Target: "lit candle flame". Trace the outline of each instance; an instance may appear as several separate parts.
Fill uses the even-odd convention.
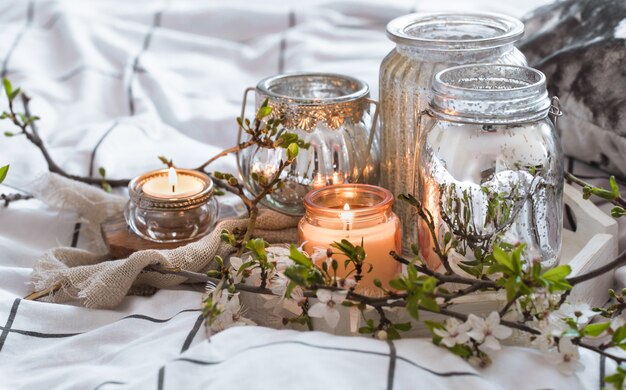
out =
[[[353,214],[348,203],[345,203],[343,207],[344,211],[339,214],[339,219],[342,221],[344,230],[349,231],[351,226],[350,226],[353,220],[354,215]]]
[[[170,167],[168,171],[168,183],[171,188],[173,193],[175,192],[175,187],[177,184],[177,175],[176,171],[174,167]]]

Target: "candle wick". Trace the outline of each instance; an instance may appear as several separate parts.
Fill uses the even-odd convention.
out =
[[[172,185],[172,191],[174,194],[175,190],[175,185]]]

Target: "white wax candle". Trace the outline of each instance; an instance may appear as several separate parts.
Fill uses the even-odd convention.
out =
[[[192,196],[201,192],[204,188],[204,182],[197,177],[180,173],[177,174],[174,168],[170,168],[166,174],[161,175],[150,178],[143,184],[142,191],[147,195],[158,198],[165,199],[178,199]]]
[[[311,224],[305,224],[300,227],[300,243],[305,241],[304,250],[311,255],[316,247],[327,248],[334,242],[340,242],[343,238],[355,245],[361,245],[362,239],[366,256],[365,263],[373,265],[373,272],[366,273],[369,268],[366,264],[363,270],[363,277],[359,286],[369,289],[374,289],[373,279],[379,279],[387,288],[389,281],[400,273],[401,267],[389,254],[390,250],[400,253],[400,231],[397,225],[397,219],[393,218],[386,222],[363,228],[337,230],[326,227],[315,226]],[[354,266],[349,265],[347,271],[344,267],[345,256],[334,256],[339,264],[337,275],[343,278]],[[347,218],[347,210],[341,213]],[[353,272],[350,277],[354,276]]]

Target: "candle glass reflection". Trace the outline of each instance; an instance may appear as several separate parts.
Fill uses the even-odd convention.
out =
[[[400,222],[397,216],[392,212],[393,196],[388,190],[371,185],[345,184],[313,190],[304,197],[305,215],[299,223],[299,240],[307,253],[312,254],[317,251],[324,252],[333,243],[345,239],[356,245],[363,245],[367,256],[363,270],[363,278],[360,283],[359,291],[367,293],[375,292],[374,279],[379,279],[386,288],[389,281],[399,273],[401,269],[398,263],[390,256],[389,251],[401,252],[401,241]],[[353,265],[344,266],[345,256],[334,256],[340,265],[337,274],[341,278],[354,277]],[[374,268],[369,274],[369,263]]]
[[[125,210],[125,217],[129,226],[134,233],[143,238],[151,241],[163,243],[171,243],[188,241],[206,234],[211,230],[217,219],[218,209],[216,200],[213,194],[213,183],[207,175],[196,171],[180,169],[174,171],[170,168],[149,172],[134,179],[129,184],[129,191],[130,199]]]

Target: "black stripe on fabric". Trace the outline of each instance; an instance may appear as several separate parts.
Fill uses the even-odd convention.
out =
[[[94,166],[96,154],[98,149],[106,137],[117,127],[118,123],[116,120],[105,132],[101,137],[96,144],[93,149],[90,157],[89,170],[89,175],[92,176],[95,174],[94,170]]]
[[[384,357],[389,357],[389,353],[386,353],[357,349],[336,347],[322,346],[294,340],[285,340],[287,341],[282,341],[259,345],[250,347],[242,350],[235,354],[236,355],[252,350],[280,345],[291,344],[296,344],[319,349],[330,350],[344,352],[350,352],[366,354]],[[445,372],[438,372],[422,366],[408,359],[398,355],[396,355],[397,360],[400,360],[422,370],[437,376],[442,377],[469,376],[480,377],[478,374],[470,372],[459,372],[455,371]],[[173,361],[178,361],[201,365],[215,365],[223,363],[229,359],[215,362],[210,362],[189,358],[178,358]]]
[[[127,93],[129,106],[129,111],[131,116],[135,114],[135,109],[133,97],[133,92],[132,87],[137,71],[139,64],[140,58],[144,52],[148,49],[153,36],[154,32],[161,24],[162,10],[156,12],[153,19],[153,23],[148,32],[144,38],[143,44],[141,49],[138,54],[134,58],[130,77],[129,77]]]
[[[606,385],[605,381],[606,369],[606,356],[602,355],[599,355],[600,359],[599,376],[600,385],[599,387],[600,389],[604,389]]]
[[[204,315],[200,314],[195,322],[193,327],[187,336],[185,340],[180,353],[182,353],[186,351],[190,346],[192,342],[200,328],[204,319]]]
[[[72,248],[76,248],[78,243],[79,238],[82,225],[81,222],[76,222],[74,226],[73,236],[72,237],[71,246]]]
[[[202,310],[198,309],[186,309],[177,313],[171,317],[169,318],[163,319],[159,319],[155,318],[145,315],[139,314],[135,314],[124,317],[116,321],[114,322],[116,322],[127,319],[140,319],[149,321],[155,323],[163,323],[167,322],[171,320],[180,314],[188,312],[198,312]]]
[[[566,205],[565,206],[565,215],[567,219],[567,221],[572,231],[576,231],[577,229],[577,225],[570,206]],[[567,170],[571,173],[574,174],[573,169],[574,171],[574,164],[575,162],[573,158],[568,158],[568,166]],[[570,180],[567,180],[568,184],[572,184]]]
[[[14,300],[9,316],[0,336],[0,353],[7,338],[10,331],[11,331],[11,327],[14,321],[20,303],[20,299],[18,298]]]
[[[60,12],[55,14],[41,27],[44,29],[49,30],[55,25],[62,15]]]
[[[57,81],[63,82],[68,80],[83,72],[88,71],[95,72],[107,76],[117,79],[122,79],[122,75],[118,73],[102,69],[88,65],[80,65],[65,74],[54,79]]]
[[[288,13],[288,29],[283,32],[282,37],[280,43],[279,52],[278,73],[280,74],[284,73],[285,67],[285,55],[287,47],[287,31],[295,26],[295,13],[293,10]]]
[[[46,333],[16,329],[10,329],[9,332],[23,335],[32,337],[43,338],[59,338],[72,337],[83,333]]]
[[[27,18],[26,22],[20,31],[19,31],[6,54],[4,59],[2,63],[2,70],[0,76],[2,78],[6,77],[7,71],[7,66],[12,55],[15,50],[20,42],[23,36],[26,31],[31,25],[34,18],[34,1],[30,0],[27,7]]]
[[[77,336],[85,333],[86,332],[72,333],[47,333],[15,329],[11,329],[9,323],[4,327],[0,326],[0,330],[4,333],[15,333],[31,337],[46,338],[60,338]],[[188,312],[197,312],[201,309],[187,309],[177,313],[169,318],[163,319],[159,319],[148,316],[147,315],[135,314],[120,318],[113,323],[128,319],[135,319],[146,320],[155,323],[164,323],[171,320],[180,314]],[[2,336],[0,336],[0,340],[3,340]],[[0,341],[0,350],[2,344]]]
[[[389,346],[390,351],[389,354],[390,361],[389,362],[388,374],[387,387],[388,390],[392,390],[393,388],[394,379],[396,362],[396,355],[397,357],[396,349],[395,345],[392,340],[388,340],[387,342]]]
[[[123,385],[127,384],[125,382],[113,381],[108,381],[102,383],[96,387],[95,386],[94,390],[98,390],[107,385]]]
[[[164,378],[165,366],[162,366],[159,370],[158,376],[157,389],[159,390],[163,390],[164,388]]]

